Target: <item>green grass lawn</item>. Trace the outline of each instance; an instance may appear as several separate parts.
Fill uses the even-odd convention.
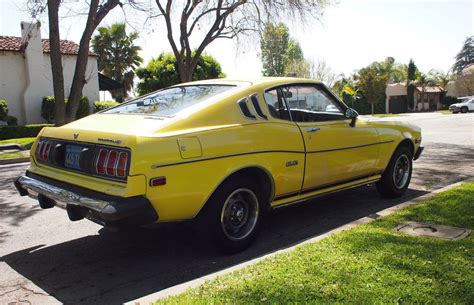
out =
[[[0,140],[0,145],[14,143],[22,145],[24,147],[29,150],[31,147],[36,138],[34,137],[30,137],[26,138],[20,138],[4,140]],[[18,158],[25,157],[29,156],[29,153],[25,151],[26,152],[20,152],[4,153],[0,154],[0,160]]]
[[[386,117],[401,116],[406,116],[402,114],[394,114],[388,113],[390,114],[374,114],[370,116],[382,117]]]
[[[8,144],[13,143],[19,144],[26,148],[26,149],[30,149],[32,145],[36,138],[34,137],[29,137],[27,138],[20,138],[4,140],[0,140],[0,145],[4,144]]]
[[[11,159],[17,158],[28,157],[29,155],[29,153],[27,152],[15,152],[11,153],[4,153],[0,154],[0,160]]]
[[[472,235],[461,241],[449,241],[432,238],[409,236],[394,232],[393,228],[404,221],[419,221],[474,229],[474,183],[468,183],[384,218],[329,237],[319,242],[299,246],[293,251],[281,254],[235,272],[218,278],[203,285],[156,303],[203,304],[290,303],[348,303],[363,304],[367,303],[390,304],[406,303],[465,304],[474,304],[474,239]]]
[[[438,113],[447,114],[453,114],[448,110],[441,110],[437,111]]]

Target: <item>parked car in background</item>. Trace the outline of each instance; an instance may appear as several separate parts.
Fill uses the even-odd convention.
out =
[[[233,252],[246,248],[256,237],[264,215],[270,210],[306,201],[310,198],[374,182],[382,196],[396,197],[404,194],[410,182],[412,171],[412,161],[417,159],[423,150],[420,128],[407,123],[358,117],[357,112],[344,104],[323,84],[312,80],[288,78],[263,78],[249,81],[211,80],[188,83],[161,90],[57,128],[43,128],[31,150],[31,165],[24,176],[19,177],[15,183],[20,194],[37,198],[42,208],[60,207],[66,209],[69,218],[74,221],[86,218],[111,228],[148,224],[155,222],[176,222],[194,219],[225,250]]]
[[[462,113],[466,113],[470,111],[474,111],[474,97],[468,97],[466,98],[459,98],[460,102],[458,103],[453,104],[449,106],[449,111],[453,113],[457,113],[461,112]]]

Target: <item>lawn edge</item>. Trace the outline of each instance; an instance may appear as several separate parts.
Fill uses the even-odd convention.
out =
[[[24,157],[14,158],[4,159],[0,159],[0,165],[4,165],[13,164],[29,162],[30,160],[29,154],[28,156]]]
[[[428,199],[438,194],[472,181],[474,181],[474,178],[467,178],[467,179],[448,185],[444,187],[408,201],[401,203],[389,208],[381,210],[368,216],[363,217],[314,237],[312,237],[288,247],[257,257],[253,259],[233,266],[195,279],[190,281],[175,285],[128,302],[123,304],[130,305],[151,304],[159,300],[182,293],[187,290],[198,287],[207,282],[213,280],[218,277],[241,269],[259,262],[263,260],[282,253],[293,251],[295,248],[305,244],[317,242],[327,237],[337,234],[341,232],[350,230],[362,224],[369,223],[379,218],[384,217]]]

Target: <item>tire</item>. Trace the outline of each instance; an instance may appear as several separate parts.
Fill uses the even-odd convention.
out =
[[[203,211],[203,219],[205,223],[207,233],[212,239],[215,244],[224,252],[230,254],[239,252],[247,248],[255,239],[258,234],[260,227],[265,205],[265,199],[257,184],[250,179],[237,176],[225,182],[221,185],[211,197]]]
[[[468,112],[468,108],[466,107],[462,107],[461,110],[462,113],[467,113]]]
[[[378,191],[383,197],[394,198],[402,196],[406,191],[410,183],[412,172],[412,163],[413,155],[410,149],[404,145],[397,148],[392,157],[380,180],[375,184]]]

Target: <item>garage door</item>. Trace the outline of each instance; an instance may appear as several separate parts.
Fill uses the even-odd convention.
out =
[[[389,102],[389,113],[405,113],[408,111],[407,102],[407,98],[404,94],[403,96],[391,96]]]

